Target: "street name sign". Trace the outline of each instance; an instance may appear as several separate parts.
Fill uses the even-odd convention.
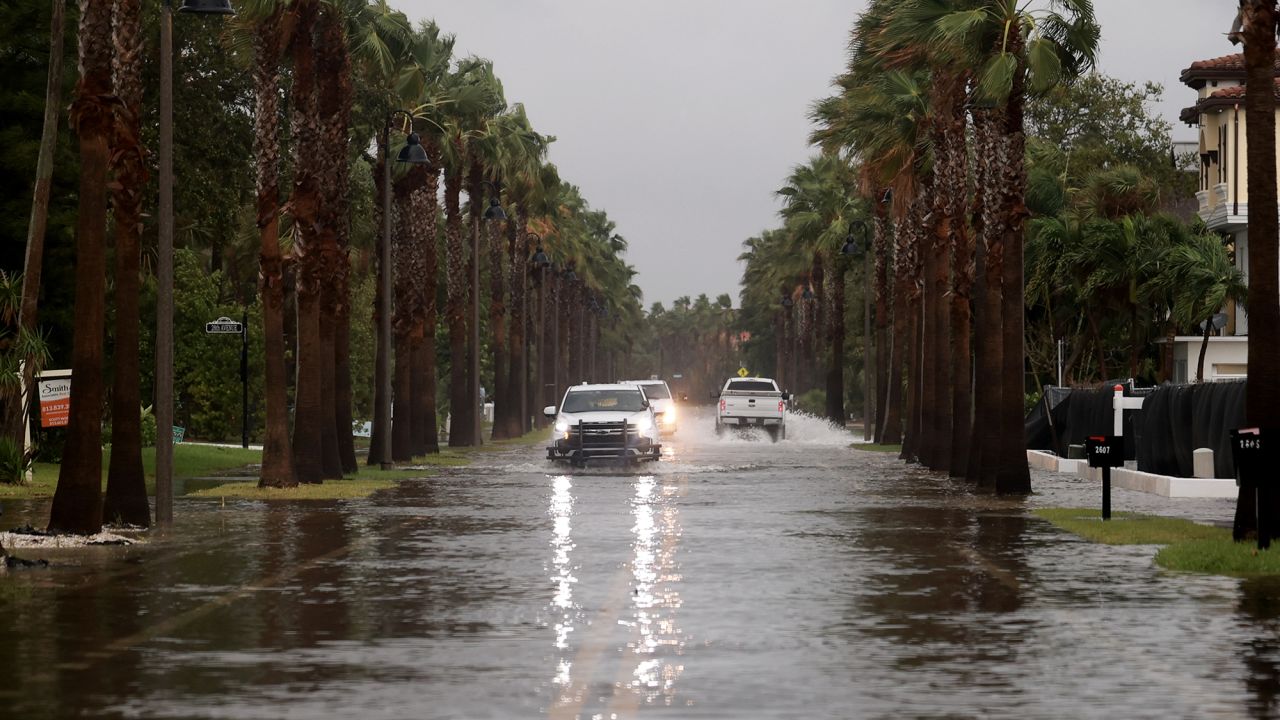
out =
[[[206,334],[242,334],[244,329],[243,323],[224,316],[205,324]]]

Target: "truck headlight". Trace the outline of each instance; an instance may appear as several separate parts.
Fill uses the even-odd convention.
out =
[[[569,425],[568,421],[564,420],[557,420],[554,427],[557,433],[563,434],[567,433],[569,429]]]
[[[674,404],[667,408],[663,416],[663,423],[667,425],[672,425],[675,423],[677,416],[677,412]]]
[[[637,420],[635,424],[639,433],[642,434],[648,433],[653,427],[651,419],[647,416],[642,416]]]

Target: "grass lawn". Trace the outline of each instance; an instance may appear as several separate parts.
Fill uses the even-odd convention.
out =
[[[454,448],[442,447],[439,453],[416,457],[410,462],[388,471],[361,463],[357,472],[340,480],[330,480],[318,485],[303,485],[287,489],[260,489],[255,482],[231,482],[190,492],[187,497],[211,498],[216,499],[230,498],[264,500],[320,500],[349,499],[366,497],[376,491],[393,487],[400,481],[428,476],[432,468],[466,466],[475,455],[509,448],[534,445],[544,440],[548,435],[546,431],[535,431],[520,438],[505,441],[489,442],[478,448]]]
[[[261,462],[261,450],[217,447],[183,443],[174,446],[174,478],[188,478],[215,475]],[[59,464],[35,463],[33,469],[33,481],[27,485],[12,485],[0,484],[0,499],[37,499],[54,496],[59,470]],[[143,464],[148,493],[153,495],[155,490],[155,448],[148,448],[143,450]],[[110,459],[110,448],[105,448],[103,454],[103,480],[105,489],[106,473]]]
[[[1256,542],[1237,543],[1231,540],[1228,532],[1226,538],[1180,542],[1161,549],[1156,556],[1157,565],[1172,570],[1205,573],[1238,577],[1254,577],[1280,574],[1280,550],[1275,547],[1264,551],[1257,550]]]
[[[1280,547],[1258,552],[1253,542],[1237,543],[1231,540],[1231,530],[1194,523],[1188,520],[1130,513],[1114,513],[1110,521],[1102,523],[1099,510],[1066,508],[1035,509],[1034,514],[1060,527],[1093,542],[1115,545],[1132,544],[1164,545],[1155,556],[1156,565],[1171,570],[1240,577],[1280,575]]]
[[[901,453],[901,444],[886,444],[864,443],[854,443],[849,446],[855,449],[871,452],[894,453]]]
[[[1230,530],[1198,524],[1185,519],[1169,518],[1125,512],[1113,512],[1111,520],[1103,522],[1099,509],[1060,508],[1034,509],[1034,514],[1062,528],[1093,542],[1114,545],[1142,544],[1165,545],[1181,541],[1230,539]]]

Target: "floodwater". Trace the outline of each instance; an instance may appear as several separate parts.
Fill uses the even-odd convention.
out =
[[[710,417],[690,415],[658,464],[635,469],[553,469],[536,448],[508,450],[360,502],[271,504],[178,499],[176,531],[146,547],[100,548],[74,556],[51,555],[56,566],[0,578],[0,718],[570,718],[1179,717],[1280,716],[1280,584],[1168,573],[1153,566],[1151,547],[1111,548],[1083,543],[1028,514],[1028,505],[1096,503],[1096,487],[1037,473],[1038,495],[1025,502],[979,497],[944,479],[902,466],[893,456],[849,450],[851,435],[795,417],[786,441],[713,436]],[[1170,510],[1210,520],[1230,520],[1231,503],[1195,501]],[[41,520],[47,504],[6,504],[5,526]],[[1147,502],[1152,510],[1170,502],[1117,490],[1116,508]]]

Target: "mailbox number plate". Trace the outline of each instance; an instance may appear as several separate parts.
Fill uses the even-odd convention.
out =
[[[1089,436],[1086,442],[1086,450],[1089,466],[1094,468],[1115,467],[1124,467],[1124,450],[1123,437],[1115,436]]]

